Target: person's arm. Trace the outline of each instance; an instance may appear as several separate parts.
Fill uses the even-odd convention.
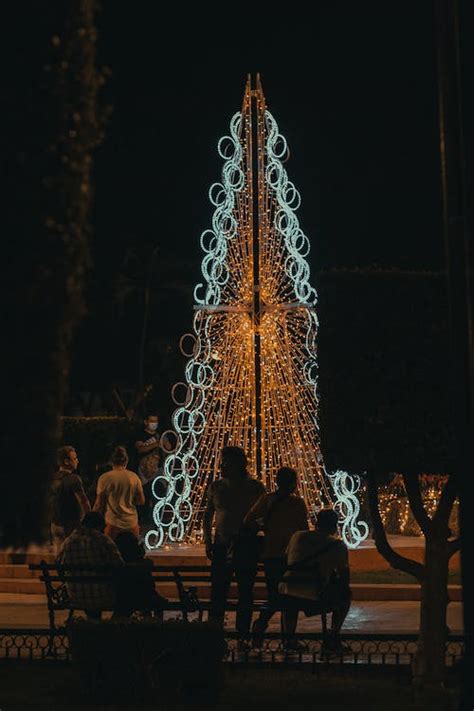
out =
[[[246,515],[244,519],[244,525],[250,525],[254,524],[257,520],[261,518],[265,515],[267,508],[267,498],[266,494],[262,494],[256,502],[251,508]]]
[[[135,442],[135,447],[139,454],[145,454],[150,452],[154,450],[159,447],[159,441],[154,437],[152,442],[147,441],[147,443],[140,441]]]
[[[348,550],[346,546],[341,541],[341,558],[337,566],[337,572],[339,576],[340,581],[343,586],[349,587],[350,583],[350,574],[349,561]]]
[[[75,492],[75,497],[81,509],[81,520],[91,509],[90,503],[84,491],[80,492]]]
[[[306,505],[303,499],[300,499],[301,503],[298,513],[298,530],[309,530],[308,519],[308,514]]]
[[[95,501],[93,508],[93,511],[101,513],[104,515],[106,508],[106,500],[105,493],[102,491],[97,493]]]
[[[101,539],[104,550],[104,563],[107,564],[109,563],[113,565],[123,565],[124,563],[123,559],[117,546],[114,541],[107,536],[105,536]]]
[[[206,508],[203,519],[203,534],[207,559],[212,560],[212,525],[215,512],[215,508],[213,498],[213,484],[211,483],[208,491]]]
[[[166,453],[171,452],[173,451],[173,447],[167,436],[163,436],[160,441],[161,442],[162,450]]]
[[[75,498],[79,505],[80,509],[80,518],[82,519],[86,513],[90,511],[90,504],[88,499],[85,493],[81,477],[75,473],[73,476],[71,490]]]

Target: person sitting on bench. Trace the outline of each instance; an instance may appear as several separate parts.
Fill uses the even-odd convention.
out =
[[[58,563],[66,566],[77,566],[78,570],[70,573],[71,576],[101,576],[100,572],[95,573],[87,569],[91,566],[114,567],[123,566],[123,559],[116,545],[108,536],[104,535],[105,521],[101,513],[93,511],[86,514],[83,519],[80,526],[65,540],[58,557]],[[100,619],[102,610],[113,610],[115,603],[115,592],[113,582],[86,582],[73,582],[67,583],[68,593],[76,608],[84,610],[89,618]],[[80,570],[81,565],[85,565],[85,571]]]
[[[331,630],[323,641],[325,650],[339,652],[345,651],[340,640],[340,631],[350,608],[351,596],[349,581],[348,548],[338,536],[338,515],[333,509],[321,509],[317,517],[317,529],[313,531],[301,531],[294,533],[290,540],[287,552],[288,569],[278,589],[282,597],[282,604],[286,610],[287,635],[295,634],[299,609],[307,616],[319,615],[324,612],[332,612]]]

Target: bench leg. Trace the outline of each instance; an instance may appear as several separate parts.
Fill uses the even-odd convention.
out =
[[[54,610],[52,608],[48,608],[49,624],[50,630],[49,641],[47,651],[47,655],[49,656],[53,655],[54,642],[54,638],[56,633],[55,618]]]

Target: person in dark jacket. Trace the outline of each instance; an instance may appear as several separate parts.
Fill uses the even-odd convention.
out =
[[[135,611],[150,613],[162,610],[167,600],[156,591],[152,575],[153,564],[151,560],[145,558],[145,550],[131,531],[123,531],[116,536],[115,542],[125,564],[118,572],[118,577],[116,587],[116,602],[114,614],[121,617],[128,617]]]

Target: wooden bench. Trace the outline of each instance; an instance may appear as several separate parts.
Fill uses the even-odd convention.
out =
[[[45,585],[51,634],[51,640],[57,631],[55,613],[59,611],[68,611],[67,623],[72,617],[75,610],[80,609],[70,597],[67,587],[68,583],[80,584],[103,583],[115,586],[117,579],[117,573],[122,567],[77,565],[69,566],[41,561],[41,563],[29,565],[30,570],[41,572],[39,578]],[[168,601],[157,614],[161,620],[165,611],[176,611],[182,613],[183,619],[188,620],[189,613],[196,612],[201,622],[205,612],[210,613],[211,566],[183,565],[176,566],[157,565],[152,568],[151,574],[158,592],[161,586],[172,584],[176,594],[170,599],[167,594]],[[254,602],[252,612],[260,612],[267,602],[267,594],[263,566],[259,565],[254,587]],[[236,611],[238,607],[234,588],[231,583],[228,600],[225,606],[225,611]],[[326,613],[322,611],[321,615],[323,634],[327,628]],[[200,586],[210,593],[204,596],[199,590]],[[110,611],[112,607],[100,609],[100,611]]]

